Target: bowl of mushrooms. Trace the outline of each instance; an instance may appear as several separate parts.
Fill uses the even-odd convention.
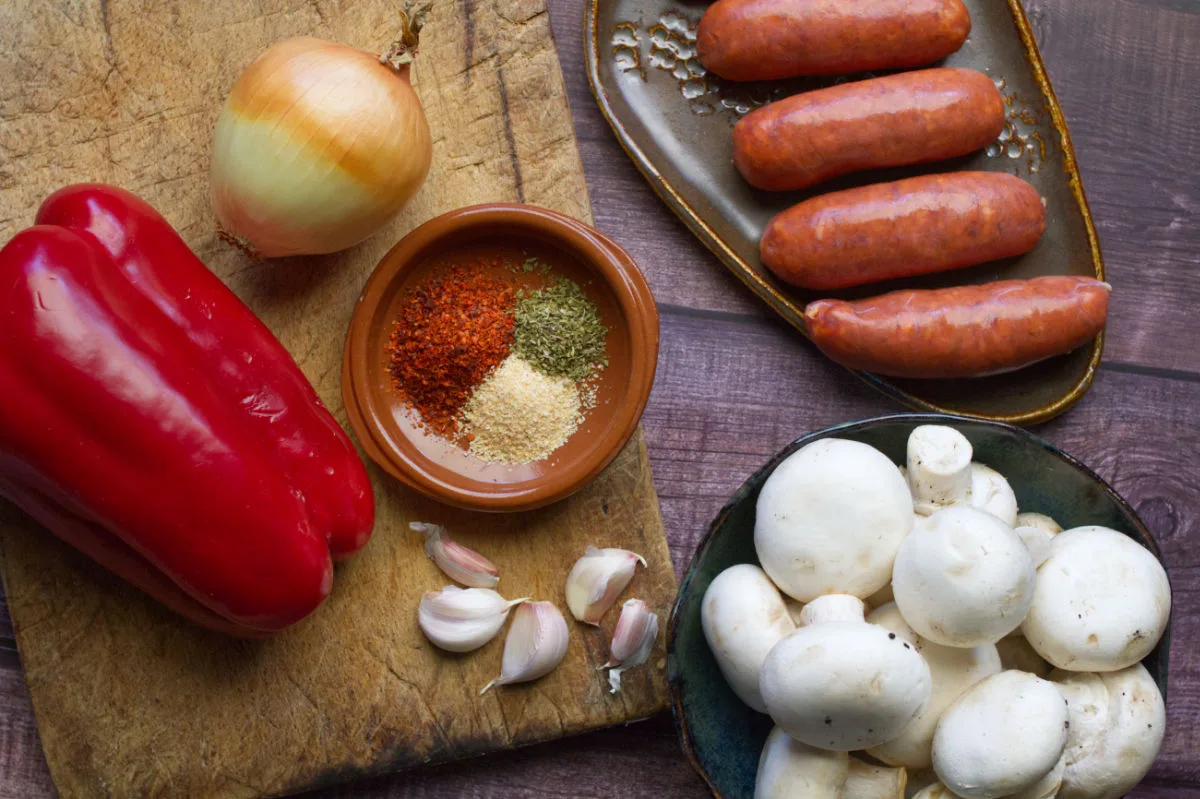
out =
[[[936,414],[903,414],[840,425],[800,437],[747,480],[715,518],[682,583],[668,631],[668,667],[675,717],[685,751],[716,797],[984,799],[1116,799],[1134,787],[1152,766],[1164,736],[1171,593],[1168,577],[1153,538],[1130,506],[1088,467],[1023,429],[1000,423]]]

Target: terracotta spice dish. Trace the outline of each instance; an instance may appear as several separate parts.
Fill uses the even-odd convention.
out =
[[[583,223],[551,211],[529,205],[498,203],[460,209],[440,216],[413,230],[385,255],[365,286],[350,323],[343,359],[342,391],[351,427],[369,458],[407,486],[437,500],[464,508],[488,511],[526,511],[565,498],[591,481],[613,460],[635,430],[650,394],[657,362],[659,327],[657,311],[650,289],[632,258],[610,238]],[[608,365],[597,375],[595,407],[586,412],[578,429],[549,457],[529,464],[507,465],[482,461],[447,439],[427,433],[392,385],[387,344],[399,310],[413,288],[457,261],[469,262],[488,252],[513,253],[551,263],[555,274],[579,284],[596,307],[606,328]],[[519,286],[525,285],[519,268],[508,275]]]

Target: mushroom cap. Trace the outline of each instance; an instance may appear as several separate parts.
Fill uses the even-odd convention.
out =
[[[1054,799],[1061,783],[1063,771],[1063,762],[1061,757],[1059,763],[1044,777],[1028,789],[1011,795],[1003,799]],[[913,795],[912,799],[963,799],[940,782],[934,782]]]
[[[1060,759],[1067,741],[1067,703],[1056,685],[1033,675],[1017,671],[1005,671],[982,680],[966,691],[943,713],[935,734],[933,746],[933,766],[939,778],[950,790],[966,799],[994,799],[1027,790],[1048,774]]]
[[[1103,673],[1084,673],[1058,670],[1050,674],[1066,698],[1070,722],[1060,799],[1118,799],[1134,787],[1151,768],[1163,740],[1166,723],[1164,699],[1149,672],[1140,663],[1120,671]]]
[[[958,648],[941,646],[918,636],[904,620],[895,603],[880,606],[867,617],[867,621],[885,628],[913,646],[926,662],[931,674],[931,697],[925,708],[896,738],[870,749],[870,754],[886,764],[916,769],[928,767],[932,761],[932,744],[937,724],[943,712],[967,689],[981,680],[1001,671],[1001,661],[996,647],[990,644],[972,648]]]
[[[760,756],[753,799],[792,799],[797,796],[811,799],[841,799],[849,770],[849,756],[845,753],[817,749],[794,740],[776,726],[768,736]]]
[[[826,593],[850,593],[863,599],[888,583],[896,552],[913,525],[912,501],[907,484],[894,464],[877,449],[858,442],[838,439],[824,439],[808,444],[781,462],[763,485],[757,503],[754,541],[761,566],[781,590],[804,603]]]
[[[701,604],[701,623],[704,635],[726,680],[736,695],[755,711],[766,713],[766,708],[759,690],[759,673],[766,656],[781,639],[795,630],[796,626],[778,590],[761,569],[753,564],[740,564],[728,568],[718,574],[706,591]]]
[[[998,641],[1021,624],[1033,599],[1036,573],[1028,549],[1012,529],[991,514],[971,508],[953,506],[934,513],[916,525],[901,547],[894,564],[893,585],[894,598],[905,620],[921,636],[944,646],[973,647]]]
[[[1066,753],[1063,753],[1050,771],[1030,787],[1004,798],[1005,799],[1056,799],[1062,784],[1065,771]]]
[[[1042,529],[1053,535],[1062,532],[1063,528],[1054,519],[1047,515],[1034,512],[1022,512],[1017,514],[1016,526],[1035,527]]]
[[[1171,606],[1170,586],[1165,570],[1153,554],[1131,538],[1107,527],[1091,526],[1071,529],[1053,537],[1047,558],[1039,568],[1033,603],[1021,629],[1029,642],[1040,655],[1055,666],[1072,671],[1117,671],[1140,661],[1152,651],[1165,630]]]
[[[1015,526],[1018,513],[1018,507],[1015,495],[1008,481],[997,471],[981,463],[971,463],[971,493],[970,502],[972,507],[990,513],[1010,527]]]
[[[812,747],[841,751],[858,750],[878,745],[899,735],[925,707],[931,693],[930,668],[912,646],[880,626],[860,622],[827,622],[801,628],[779,642],[765,659],[760,676],[760,689],[769,714],[788,735]]]

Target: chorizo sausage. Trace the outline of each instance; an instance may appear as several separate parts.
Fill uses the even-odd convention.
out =
[[[814,197],[779,214],[769,222],[760,242],[761,259],[781,280],[806,289],[831,290],[898,278],[944,271],[1026,253],[1035,246],[1045,229],[1045,211],[1037,190],[1024,180],[1004,173],[961,172],[920,176],[894,182],[864,186]]]
[[[824,299],[809,303],[804,314],[809,334],[818,348],[834,361],[851,368],[904,378],[952,378],[975,377],[1012,371],[1053,356],[1068,353],[1092,339],[1105,326],[1110,286],[1090,277],[1046,276],[1025,280],[1015,280],[934,290],[905,290],[856,301]]]
[[[960,49],[971,29],[971,18],[962,0],[719,0],[706,11],[697,29],[697,55],[705,68],[725,79],[738,81],[775,79],[806,75],[840,74],[870,70],[912,68],[930,64]]]
[[[766,190],[801,189],[841,175],[864,170],[936,161],[964,155],[983,148],[998,137],[1005,124],[1005,103],[990,77],[970,69],[936,68],[854,82],[794,95],[751,112],[735,125],[733,136],[733,158],[736,168],[751,185]]]

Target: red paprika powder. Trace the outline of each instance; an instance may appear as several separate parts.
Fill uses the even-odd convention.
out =
[[[514,304],[514,286],[486,275],[484,269],[456,267],[421,284],[403,303],[389,338],[389,370],[394,388],[420,416],[422,424],[434,433],[453,439],[458,434],[458,415],[475,388],[509,353],[513,338],[514,319],[511,310]]]

